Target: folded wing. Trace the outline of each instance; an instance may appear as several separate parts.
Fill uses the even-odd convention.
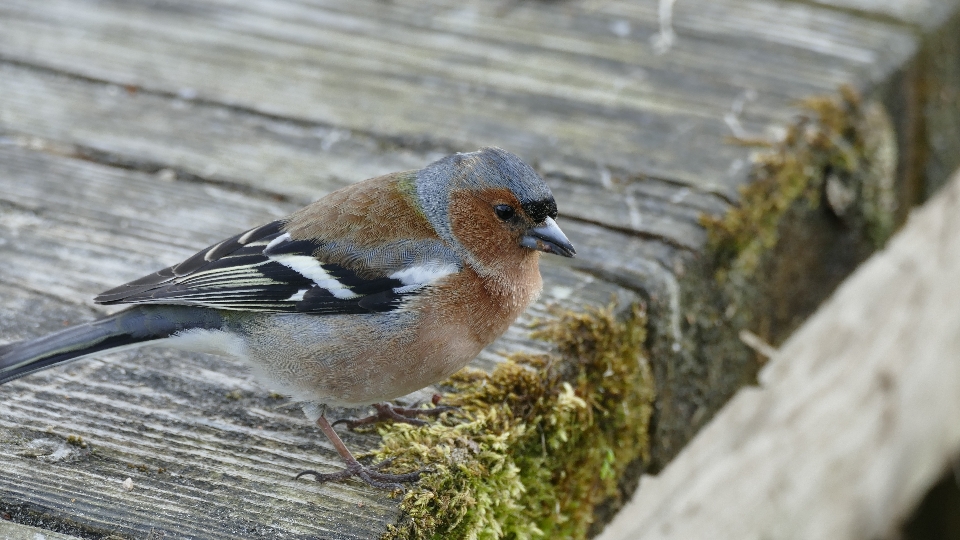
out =
[[[200,306],[220,309],[267,312],[295,312],[325,314],[352,314],[390,311],[401,307],[405,299],[420,292],[445,276],[461,271],[461,265],[457,256],[438,240],[399,241],[382,246],[373,251],[359,249],[344,241],[294,239],[284,230],[284,221],[276,221],[235,236],[201,251],[183,262],[103,293],[94,300],[101,304],[168,304]]]

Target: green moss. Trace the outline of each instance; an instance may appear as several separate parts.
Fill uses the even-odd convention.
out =
[[[446,383],[453,389],[443,400],[460,408],[457,413],[445,413],[440,421],[422,427],[394,424],[381,427],[382,445],[374,454],[379,459],[394,459],[390,467],[398,471],[424,466],[432,470],[404,496],[401,505],[405,517],[385,535],[391,539],[458,538],[473,539],[584,538],[600,503],[620,497],[616,482],[629,463],[648,453],[647,434],[654,396],[652,379],[643,348],[646,337],[646,313],[636,306],[625,320],[616,318],[611,309],[560,313],[555,321],[543,325],[535,335],[556,344],[556,354],[542,356],[516,355],[490,373],[469,369],[462,371]]]
[[[893,186],[896,159],[893,129],[881,106],[873,102],[866,104],[851,87],[841,87],[839,95],[809,98],[800,103],[805,114],[787,132],[780,142],[737,140],[743,144],[758,146],[765,150],[756,155],[751,179],[741,190],[741,204],[722,216],[701,216],[701,222],[708,231],[708,251],[714,255],[718,281],[751,276],[762,263],[762,259],[779,242],[782,222],[789,211],[802,203],[811,208],[826,207],[841,220],[858,229],[874,248],[881,246],[892,233],[895,205]]]
[[[81,436],[71,434],[67,436],[66,443],[79,448],[87,448],[87,443],[83,440]]]

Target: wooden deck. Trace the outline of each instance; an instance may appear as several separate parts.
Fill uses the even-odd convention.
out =
[[[710,278],[697,272],[707,239],[699,215],[719,215],[735,204],[751,170],[751,149],[730,142],[730,136],[774,136],[795,119],[800,98],[833,93],[845,82],[886,103],[897,132],[901,156],[898,174],[903,209],[957,166],[960,135],[957,2],[709,0],[679,0],[672,9],[673,44],[664,49],[653,45],[662,23],[656,1],[608,0],[428,0],[257,0],[245,1],[4,0],[0,5],[0,341],[36,336],[102,314],[91,298],[105,289],[173,263],[230,234],[280,216],[345,184],[391,171],[417,168],[445,154],[497,144],[533,163],[555,191],[563,227],[579,251],[574,261],[544,258],[545,295],[529,313],[476,361],[486,368],[510,351],[548,347],[526,337],[525,323],[554,303],[571,308],[646,300],[653,315],[650,343],[659,396],[650,469],[662,467],[743,381],[731,368],[754,359],[733,333],[695,330],[692,295]],[[398,519],[397,500],[355,483],[323,485],[291,479],[300,469],[340,467],[336,453],[295,407],[269,395],[234,361],[157,349],[110,355],[27,377],[0,388],[0,517],[86,538],[375,538]],[[370,449],[376,437],[346,434],[347,445]],[[736,360],[712,357],[710,351],[738,350]]]

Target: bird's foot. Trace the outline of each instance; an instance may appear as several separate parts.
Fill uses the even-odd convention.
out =
[[[393,460],[389,459],[372,466],[365,466],[355,461],[347,464],[347,470],[331,473],[322,473],[311,470],[301,472],[294,478],[298,479],[307,475],[313,475],[318,482],[336,481],[356,477],[373,487],[384,489],[405,491],[402,482],[416,482],[425,471],[419,470],[402,474],[393,474],[380,472],[381,469],[390,464]]]
[[[457,408],[452,406],[437,406],[440,400],[440,395],[435,395],[432,401],[435,407],[430,409],[412,408],[395,406],[385,403],[378,403],[373,405],[378,413],[358,419],[340,419],[334,422],[333,425],[344,424],[350,429],[369,424],[388,421],[404,423],[421,426],[428,423],[415,417],[421,416],[434,417]]]

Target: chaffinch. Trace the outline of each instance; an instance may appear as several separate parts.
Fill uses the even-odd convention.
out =
[[[541,251],[571,257],[576,251],[556,223],[557,206],[549,188],[530,166],[501,148],[451,155],[416,171],[389,174],[347,186],[284,218],[242,233],[203,250],[179,264],[102,293],[94,300],[101,304],[134,304],[118,313],[46,336],[0,347],[0,384],[64,362],[106,351],[149,344],[240,357],[271,390],[293,397],[327,436],[347,465],[345,472],[323,474],[305,470],[321,481],[357,476],[371,485],[393,489],[399,482],[416,480],[420,473],[388,474],[358,464],[323,414],[327,405],[353,407],[375,404],[380,413],[406,420],[414,414],[410,409],[393,409],[383,403],[444,379],[464,366],[504,331],[540,293],[542,285],[538,264]]]

